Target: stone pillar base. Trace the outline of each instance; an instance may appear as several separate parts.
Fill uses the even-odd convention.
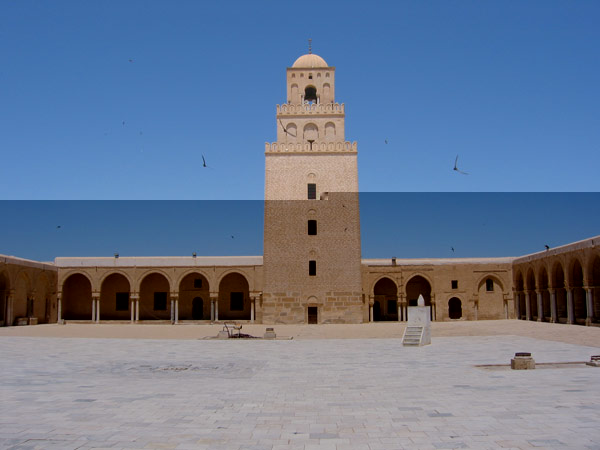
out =
[[[516,370],[531,370],[535,369],[535,362],[530,353],[516,353],[514,358],[511,361],[511,369]]]

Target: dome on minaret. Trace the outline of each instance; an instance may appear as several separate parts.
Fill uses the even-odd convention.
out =
[[[292,66],[294,68],[324,68],[329,67],[325,60],[321,57],[313,53],[309,53],[301,56],[296,60]]]

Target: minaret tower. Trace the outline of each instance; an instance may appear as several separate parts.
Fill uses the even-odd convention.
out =
[[[264,251],[264,281],[261,313],[263,323],[361,323],[368,317],[368,308],[363,304],[361,278],[361,259],[356,142],[345,141],[344,119],[344,104],[335,103],[335,69],[309,49],[309,53],[299,57],[287,71],[287,103],[276,106],[277,142],[266,144]]]

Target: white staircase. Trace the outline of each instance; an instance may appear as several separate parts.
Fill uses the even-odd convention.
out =
[[[406,326],[402,341],[403,346],[419,346],[423,345],[422,341],[424,326]]]

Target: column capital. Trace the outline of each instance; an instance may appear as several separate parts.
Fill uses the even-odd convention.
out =
[[[209,295],[212,301],[213,300],[218,300],[219,293],[217,292],[210,292]]]
[[[556,293],[556,289],[554,288],[549,288],[547,289],[550,294],[554,294]]]
[[[139,300],[139,293],[131,293],[130,296],[130,300]]]
[[[100,298],[101,294],[100,292],[92,292],[92,299],[96,300]]]

